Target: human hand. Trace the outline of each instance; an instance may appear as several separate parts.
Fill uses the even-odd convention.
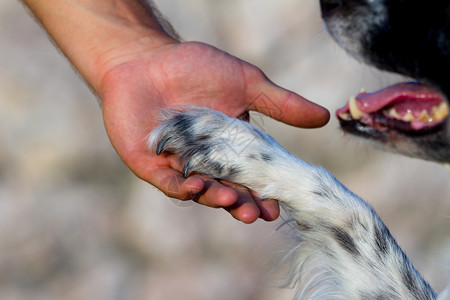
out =
[[[329,120],[329,112],[297,95],[282,89],[270,82],[259,69],[208,45],[197,43],[180,43],[175,40],[170,28],[150,2],[139,0],[24,0],[61,50],[101,99],[105,126],[112,144],[127,166],[140,178],[152,184],[169,196],[184,200],[195,198],[199,203],[213,207],[225,207],[235,218],[249,224],[259,217],[265,220],[275,220],[279,214],[279,204],[273,200],[262,200],[243,187],[200,176],[182,177],[177,158],[167,154],[159,156],[148,151],[145,138],[158,124],[158,116],[161,110],[175,105],[188,104],[206,107],[223,112],[234,117],[247,117],[249,110],[256,110],[288,124],[303,127],[315,127],[324,125]]]
[[[205,107],[223,112],[229,116],[246,118],[249,110],[256,110],[289,124],[301,127],[317,127],[326,124],[330,116],[327,110],[275,85],[257,68],[224,52],[205,44],[193,42],[180,43],[174,42],[155,48],[144,49],[141,44],[138,52],[123,54],[119,48],[108,63],[108,70],[103,77],[98,93],[101,99],[105,126],[112,144],[125,163],[137,176],[158,188],[168,196],[184,200],[195,199],[198,203],[215,208],[223,207],[235,218],[245,223],[253,223],[258,217],[268,221],[276,219],[279,215],[279,206],[276,200],[262,200],[255,194],[243,187],[197,175],[183,178],[180,165],[176,157],[165,153],[159,156],[148,151],[146,141],[149,132],[158,125],[158,117],[161,110],[178,105],[193,105]],[[128,45],[125,49],[134,49]]]

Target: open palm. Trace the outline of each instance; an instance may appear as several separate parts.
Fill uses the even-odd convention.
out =
[[[146,141],[149,132],[157,126],[159,113],[162,109],[180,105],[193,105],[211,108],[234,117],[246,117],[249,110],[256,110],[289,124],[302,127],[316,127],[324,125],[330,116],[327,110],[275,85],[267,79],[259,69],[245,62],[215,48],[201,43],[191,42],[169,44],[148,52],[142,51],[125,57],[105,75],[99,95],[102,99],[105,126],[112,144],[123,160],[138,177],[152,184],[169,196],[183,200],[194,199],[200,203],[212,207],[225,207],[235,218],[249,224],[260,217],[266,220],[275,220],[279,214],[279,206],[275,200],[261,200],[250,191],[231,183],[219,182],[199,175],[183,178],[180,172],[181,168],[176,158],[168,154],[157,155],[148,151]],[[279,112],[273,116],[270,112]]]

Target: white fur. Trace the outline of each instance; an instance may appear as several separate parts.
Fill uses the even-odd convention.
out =
[[[246,186],[255,191],[263,198],[274,198],[280,201],[295,221],[295,227],[301,235],[301,239],[292,251],[295,260],[289,281],[301,280],[296,299],[331,299],[351,299],[435,299],[436,295],[411,264],[373,209],[364,201],[345,187],[325,169],[308,164],[287,152],[271,137],[245,122],[228,117],[218,112],[199,108],[191,108],[184,111],[168,111],[164,117],[164,123],[151,134],[149,140],[149,149],[175,153],[184,164],[184,173],[187,177],[192,172],[198,172],[216,178],[226,179]],[[305,268],[310,270],[307,277],[303,272]]]

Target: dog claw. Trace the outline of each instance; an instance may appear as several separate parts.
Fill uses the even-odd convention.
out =
[[[191,171],[192,167],[190,162],[191,162],[190,160],[186,162],[183,167],[182,174],[184,178],[186,178],[191,174],[192,170]]]
[[[158,142],[156,152],[158,156],[163,152],[164,152],[165,148],[165,147],[167,143],[170,138],[171,137],[167,137],[163,138]]]

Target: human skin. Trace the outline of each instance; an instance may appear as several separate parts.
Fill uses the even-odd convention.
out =
[[[232,183],[218,181],[199,175],[184,178],[181,173],[181,166],[176,157],[169,154],[157,155],[148,151],[146,140],[149,132],[157,126],[160,110],[180,105],[194,105],[214,109],[233,117],[246,118],[249,110],[258,111],[285,123],[298,127],[311,128],[323,126],[329,121],[329,113],[326,109],[274,84],[256,67],[209,45],[197,42],[180,42],[161,25],[153,8],[138,0],[23,0],[64,54],[100,99],[105,127],[112,145],[126,165],[141,179],[155,186],[168,196],[184,200],[195,199],[198,203],[215,208],[224,208],[235,218],[245,223],[251,223],[260,218],[270,221],[279,217],[279,205],[275,199],[262,200],[255,194],[243,187]],[[271,111],[281,112],[271,116]]]

